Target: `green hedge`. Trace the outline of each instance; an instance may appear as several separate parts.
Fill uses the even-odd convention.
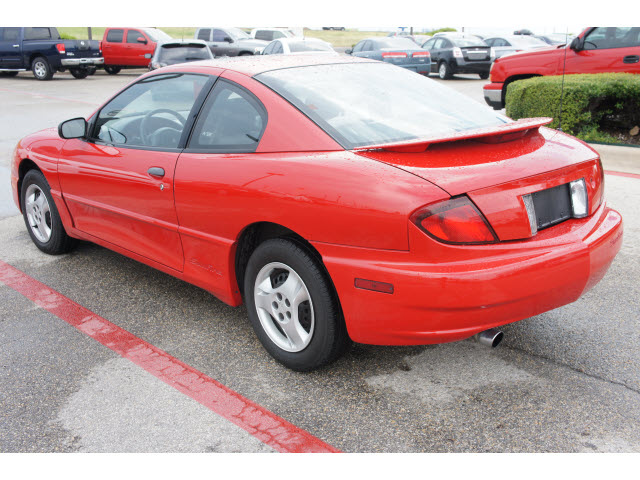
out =
[[[585,140],[610,142],[616,139],[606,132],[627,131],[640,123],[640,75],[624,73],[594,74],[566,75],[564,79],[564,98],[562,104],[562,130]],[[562,88],[562,76],[546,76],[520,80],[508,85],[506,97],[506,115],[514,119],[533,117],[550,117],[555,118],[550,127],[557,128]]]

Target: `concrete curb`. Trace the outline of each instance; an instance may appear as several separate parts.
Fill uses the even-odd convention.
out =
[[[630,147],[596,144],[588,144],[599,153],[605,170],[609,170],[628,173],[640,174],[640,149],[634,147]]]

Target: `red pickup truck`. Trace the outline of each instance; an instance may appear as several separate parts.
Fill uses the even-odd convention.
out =
[[[490,74],[491,83],[484,85],[484,97],[487,104],[497,110],[504,108],[507,86],[514,81],[537,76],[570,74],[616,72],[640,73],[640,27],[588,27],[568,45],[561,45],[531,52],[517,53],[500,58],[495,61]]]
[[[153,28],[106,28],[102,42],[102,49],[104,60],[104,68],[107,73],[112,74],[118,74],[122,68],[135,68],[148,67],[151,58],[158,42],[173,40],[170,36],[161,30]]]

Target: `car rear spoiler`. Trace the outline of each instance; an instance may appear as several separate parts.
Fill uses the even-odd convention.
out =
[[[465,140],[474,139],[484,143],[499,143],[508,141],[523,137],[531,130],[536,130],[545,125],[551,123],[554,119],[547,117],[541,117],[539,118],[527,118],[518,120],[501,125],[477,129],[467,130],[439,137],[431,137],[415,139],[401,142],[396,142],[358,147],[354,148],[353,151],[376,151],[381,150],[393,152],[408,153],[417,153],[425,151],[432,144]]]

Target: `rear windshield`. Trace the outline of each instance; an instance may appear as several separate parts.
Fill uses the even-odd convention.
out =
[[[161,30],[153,28],[148,28],[144,29],[144,31],[149,37],[153,42],[170,40],[173,38],[172,37],[168,35],[168,34]]]
[[[289,47],[291,52],[316,51],[334,51],[329,45],[322,42],[314,41],[296,41],[294,42],[289,42]]]
[[[478,38],[451,38],[451,40],[455,46],[462,47],[484,46],[488,46],[484,41]]]
[[[161,46],[161,50],[159,53],[158,61],[162,63],[171,64],[193,61],[202,60],[211,58],[210,51],[206,45],[196,44],[189,44],[185,45],[177,44],[167,44]]]
[[[390,37],[388,38],[377,39],[373,42],[380,48],[387,48],[410,49],[416,50],[416,43],[412,40],[408,38],[402,37]]]
[[[308,116],[344,147],[348,149],[363,146],[414,140],[452,134],[459,131],[502,125],[510,120],[496,113],[491,109],[435,81],[396,66],[376,62],[309,66],[276,70],[259,74],[254,77],[281,95]]]

